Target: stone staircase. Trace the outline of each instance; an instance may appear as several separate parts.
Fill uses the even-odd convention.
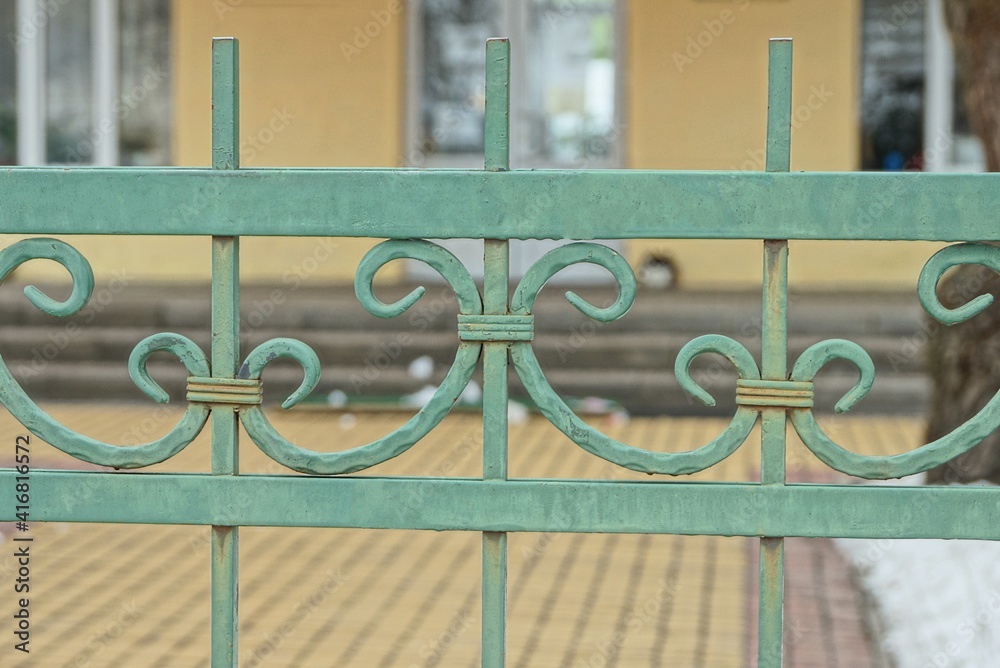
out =
[[[624,319],[604,325],[585,318],[562,297],[566,287],[544,289],[536,304],[535,352],[551,384],[562,396],[607,398],[621,403],[633,415],[725,415],[733,412],[736,374],[723,358],[708,354],[697,359],[692,374],[717,398],[718,406],[707,408],[679,389],[672,368],[679,349],[694,337],[708,333],[726,334],[743,343],[759,360],[760,344],[760,297],[759,293],[640,291],[636,304]],[[297,338],[313,346],[323,363],[322,381],[314,396],[323,397],[337,389],[356,401],[360,396],[409,394],[443,378],[457,347],[456,304],[446,288],[434,285],[410,311],[395,319],[381,320],[362,310],[350,287],[243,287],[242,348],[244,355],[260,342],[280,336]],[[209,286],[129,286],[116,294],[98,291],[87,308],[66,320],[48,316],[33,307],[14,285],[8,285],[0,297],[4,325],[0,329],[0,353],[15,376],[35,400],[109,400],[147,401],[127,376],[127,359],[134,345],[147,335],[168,330],[184,334],[208,351],[210,336]],[[914,294],[791,294],[789,308],[789,367],[806,347],[825,338],[847,338],[860,344],[873,356],[877,372],[875,387],[853,411],[888,414],[921,414],[929,393],[922,348],[928,326]],[[854,384],[856,372],[847,364],[833,363],[817,377],[817,409],[830,411],[835,401]],[[295,365],[278,360],[265,371],[265,402],[278,402],[298,384],[302,373]],[[176,359],[159,352],[150,361],[150,372],[176,398],[182,401],[186,372]],[[406,370],[411,361],[426,354],[435,362],[430,380],[413,379]],[[596,305],[609,305],[616,295],[611,289],[586,287],[576,291]],[[403,296],[414,286],[386,286],[376,291],[386,302]],[[67,286],[54,286],[47,292],[57,299],[67,295]],[[524,393],[512,370],[512,398]]]

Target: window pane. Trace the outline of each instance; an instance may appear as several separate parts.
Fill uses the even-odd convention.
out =
[[[527,42],[528,103],[527,107],[528,161],[533,164],[573,165],[578,167],[605,166],[615,162],[617,153],[617,135],[615,121],[615,28],[613,0],[580,0],[570,3],[560,0],[531,0]]]
[[[985,169],[985,156],[982,143],[973,129],[966,109],[965,98],[966,83],[961,68],[956,67],[953,91],[953,144],[950,150],[950,162],[959,167],[967,169],[972,168]]]
[[[18,30],[16,23],[16,2],[1,2],[0,7],[0,35],[14,37],[0,40],[0,164],[7,165],[16,164],[16,66],[14,44]]]
[[[90,141],[91,115],[91,85],[92,79],[90,2],[67,2],[57,11],[51,12],[47,25],[47,161],[54,163],[88,164],[93,161],[93,145]]]
[[[478,155],[481,167],[484,139],[483,135],[485,62],[485,41],[500,34],[497,15],[498,3],[487,0],[425,0],[423,16],[423,55],[421,89],[419,154],[421,158],[437,155]],[[413,159],[413,166],[424,166]]]
[[[119,131],[120,161],[121,165],[163,165],[169,162],[171,100],[170,95],[169,46],[170,0],[131,0],[120,3],[119,19],[121,56],[120,61],[120,96],[116,114],[120,124]]]
[[[920,169],[922,164],[924,91],[924,42],[925,12],[922,2],[904,11],[895,0],[866,0],[863,10],[862,33],[862,87],[861,116],[863,151],[862,168],[868,170],[887,170]]]

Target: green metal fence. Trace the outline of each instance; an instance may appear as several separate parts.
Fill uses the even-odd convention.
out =
[[[9,169],[0,174],[0,232],[23,234],[212,235],[212,340],[210,357],[184,336],[161,332],[138,343],[128,362],[133,380],[156,402],[168,397],[146,373],[146,358],[162,349],[178,356],[189,372],[186,412],[170,434],[136,448],[106,444],[73,432],[40,410],[0,362],[0,401],[32,434],[79,459],[124,470],[168,460],[189,444],[211,418],[212,473],[174,474],[89,471],[31,471],[31,521],[212,525],[212,666],[236,666],[239,526],[295,526],[482,531],[482,666],[503,666],[505,654],[507,533],[512,531],[698,534],[760,538],[759,666],[781,665],[784,536],[1000,539],[1000,489],[785,484],[785,440],[788,421],[811,451],[832,469],[864,478],[894,478],[926,470],[971,448],[1000,424],[1000,393],[956,432],[910,452],[888,457],[859,456],[828,438],[812,414],[813,377],[831,359],[848,360],[859,371],[859,382],[836,406],[843,412],[863,398],[874,380],[869,354],[849,340],[826,340],[811,346],[789,368],[786,354],[788,239],[926,240],[959,242],[930,257],[916,285],[926,312],[947,325],[975,316],[993,299],[983,295],[952,311],[936,299],[937,280],[953,265],[975,263],[1000,271],[1000,248],[976,242],[997,239],[993,219],[1000,206],[1000,176],[987,174],[790,173],[791,41],[771,41],[766,172],[509,171],[509,44],[505,39],[487,42],[486,170],[238,169],[238,46],[231,38],[213,44],[213,169]],[[677,356],[676,375],[682,386],[706,404],[714,401],[687,371],[693,358],[708,351],[726,356],[739,373],[736,414],[714,441],[687,453],[664,453],[649,443],[623,444],[588,426],[552,391],[532,350],[533,301],[549,277],[580,261],[605,267],[618,282],[619,296],[610,307],[597,308],[570,291],[566,296],[584,315],[605,322],[624,317],[636,296],[635,276],[620,255],[588,238],[745,238],[763,240],[763,349],[760,365],[742,344],[725,336],[704,335],[688,343]],[[384,318],[399,316],[421,297],[422,288],[390,305],[373,296],[372,279],[384,264],[399,257],[419,260],[436,269],[455,291],[460,306],[456,361],[429,403],[399,429],[373,443],[342,452],[320,452],[289,442],[272,427],[260,406],[263,369],[275,357],[292,358],[306,371],[302,386],[282,404],[289,409],[310,392],[319,378],[320,362],[308,345],[292,339],[271,339],[243,357],[239,349],[239,237],[249,235],[383,237],[356,270],[356,292],[365,309]],[[672,477],[692,473],[716,465],[741,447],[759,418],[762,425],[761,481],[733,484],[676,482],[660,477],[644,482],[508,479],[507,382],[510,362],[544,416],[585,451],[628,469]],[[469,381],[481,357],[484,369],[484,458],[481,479],[349,476],[407,451],[443,419]],[[26,296],[38,308],[57,317],[77,313],[88,301],[95,281],[89,264],[69,243],[34,237],[0,251],[0,278],[28,260],[43,258],[61,263],[73,277],[72,295],[61,303],[28,286]],[[578,239],[543,256],[509,294],[509,239]],[[423,238],[485,238],[485,281],[482,293],[454,255]],[[254,443],[278,463],[312,476],[238,474],[238,420]],[[0,499],[15,499],[18,470],[0,469]],[[195,221],[177,215],[195,198],[205,203]],[[11,503],[3,503],[0,521],[18,519]]]

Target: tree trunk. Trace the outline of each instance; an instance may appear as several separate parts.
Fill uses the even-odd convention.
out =
[[[986,310],[964,322],[949,327],[933,321],[928,323],[928,366],[933,384],[931,408],[927,430],[928,442],[949,433],[966,422],[987,403],[1000,388],[1000,302],[995,301]],[[933,484],[987,480],[1000,483],[1000,432],[993,432],[982,443],[966,453],[928,472],[927,482]],[[989,293],[1000,294],[1000,278],[996,273],[976,265],[959,267],[950,278],[942,282],[939,297],[945,306],[953,308],[967,302],[978,294]]]
[[[929,323],[928,358],[933,387],[931,411],[927,431],[928,441],[940,438],[967,421],[986,404],[1000,388],[1000,304],[996,300],[989,308],[967,321],[950,327],[935,322]],[[988,171],[1000,171],[1000,3],[996,0],[945,0],[945,11],[954,46],[959,73],[965,84],[965,106],[972,126],[982,142]],[[928,483],[970,482],[983,479],[1000,483],[1000,432],[995,432],[969,452],[928,472]],[[940,283],[939,295],[943,304],[952,307],[965,303],[978,294],[1000,295],[1000,277],[982,266],[960,266]],[[1000,241],[999,226],[996,241]]]

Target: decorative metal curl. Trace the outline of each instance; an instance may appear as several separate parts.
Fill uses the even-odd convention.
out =
[[[621,318],[633,305],[636,294],[636,280],[630,266],[616,251],[601,245],[587,242],[577,242],[560,246],[547,253],[528,269],[517,286],[511,300],[510,309],[512,314],[521,315],[530,314],[539,293],[545,283],[560,271],[574,264],[585,263],[595,264],[608,270],[618,283],[619,293],[614,304],[603,309],[594,306],[571,291],[565,293],[566,299],[585,315],[597,321],[606,323]]]
[[[731,362],[736,369],[741,379],[760,380],[760,372],[752,355],[741,343],[722,335],[711,334],[698,337],[689,342],[679,351],[675,364],[675,375],[681,387],[707,406],[716,406],[716,400],[690,376],[690,365],[696,357],[704,353],[715,353],[723,356]]]
[[[455,293],[462,314],[482,314],[483,309],[481,297],[474,281],[466,268],[451,252],[436,244],[423,240],[390,240],[376,245],[362,258],[355,276],[355,291],[359,301],[366,310],[379,318],[391,318],[401,315],[425,294],[425,287],[418,286],[405,297],[391,304],[384,303],[374,295],[373,285],[374,277],[383,265],[397,259],[412,259],[420,261],[435,269],[451,286]]]
[[[843,448],[825,434],[810,411],[796,410],[791,412],[791,421],[803,442],[815,455],[830,467],[847,474],[868,479],[900,478],[934,468],[966,452],[979,443],[1000,425],[1000,391],[968,421],[945,436],[908,452],[889,456],[863,456]],[[925,310],[943,324],[952,325],[970,318],[985,309],[993,300],[993,295],[981,295],[954,309],[946,308],[937,297],[937,284],[948,269],[961,264],[979,264],[1000,272],[1000,248],[981,244],[963,243],[947,247],[938,252],[925,264],[918,281],[918,295]],[[874,365],[866,352],[854,343],[835,340],[819,343],[805,351],[796,364],[791,377],[795,380],[810,380],[819,368],[833,359],[840,358],[851,362],[859,369],[860,378],[854,389],[837,404],[837,411],[847,410],[866,394],[874,378]]]
[[[756,420],[756,413],[748,409],[739,408],[733,425],[711,443],[690,452],[676,453],[653,452],[622,443],[594,429],[573,412],[550,386],[541,369],[530,343],[517,341],[511,345],[511,357],[517,372],[529,394],[547,419],[581,448],[616,465],[641,472],[677,475],[693,473],[714,465],[730,454],[745,440]],[[543,285],[560,270],[576,263],[587,262],[599,265],[609,270],[619,284],[619,296],[609,308],[597,308],[571,292],[566,293],[567,300],[587,316],[604,323],[623,317],[634,302],[636,291],[635,277],[630,267],[621,256],[609,248],[594,243],[575,243],[559,247],[548,253],[529,269],[517,287],[511,302],[511,311],[516,314],[529,314]],[[760,375],[751,356],[737,343],[724,337],[703,337],[686,346],[678,360],[678,376],[690,379],[686,371],[691,359],[702,352],[722,351],[751,377]],[[699,390],[692,380],[690,385]],[[702,391],[711,403],[711,397]]]
[[[0,401],[18,421],[38,437],[75,458],[95,464],[120,468],[138,468],[161,462],[176,454],[194,440],[205,424],[209,411],[204,405],[189,405],[177,425],[166,435],[154,441],[138,446],[121,446],[109,444],[72,431],[39,408],[12,376],[4,361],[0,357]],[[94,289],[93,272],[87,260],[72,246],[56,239],[40,238],[19,241],[0,252],[0,283],[16,268],[31,259],[49,259],[57,262],[67,269],[73,282],[72,292],[67,300],[60,302],[52,299],[33,286],[27,286],[24,291],[31,303],[48,314],[62,317],[73,315],[86,305]],[[129,372],[139,389],[158,402],[165,402],[169,397],[150,377],[146,369],[146,361],[153,352],[163,350],[177,355],[191,375],[209,375],[209,365],[203,352],[191,340],[176,334],[163,333],[147,337],[136,346],[129,359]]]
[[[707,406],[714,406],[716,402],[713,397],[690,376],[690,366],[695,358],[704,353],[714,353],[724,356],[735,368],[741,380],[760,380],[760,371],[753,357],[742,344],[726,336],[709,334],[697,337],[681,348],[675,362],[675,375],[681,387]],[[756,423],[758,411],[755,407],[738,405],[732,420],[723,432],[709,443],[684,454],[698,470],[711,467],[733,454],[745,441]]]
[[[990,245],[971,243],[961,243],[944,248],[933,255],[923,267],[918,280],[918,296],[923,307],[927,313],[945,325],[953,325],[968,319],[981,312],[993,302],[994,296],[989,294],[978,295],[965,304],[953,309],[945,307],[938,298],[937,285],[947,270],[953,267],[964,264],[979,264],[1000,273],[1000,248]]]
[[[336,452],[319,452],[300,447],[288,441],[275,430],[259,407],[253,406],[241,410],[241,419],[251,439],[271,458],[287,467],[300,472],[325,475],[348,474],[371,467],[402,454],[439,424],[448,413],[470,381],[481,352],[481,342],[460,341],[455,359],[444,380],[424,407],[401,427],[381,439],[348,450]],[[372,314],[385,319],[405,313],[426,291],[420,286],[398,302],[387,304],[375,297],[372,286],[375,274],[385,264],[396,259],[407,258],[422,261],[438,271],[454,290],[463,315],[482,315],[483,309],[480,294],[469,272],[455,256],[441,246],[422,240],[390,240],[375,246],[362,259],[355,278],[355,291],[362,306]],[[241,377],[259,378],[264,366],[277,357],[293,358],[303,366],[306,376],[298,390],[282,404],[284,408],[290,408],[314,388],[319,378],[320,364],[315,352],[303,343],[290,339],[276,339],[262,344],[249,355],[241,370]]]
[[[296,391],[282,402],[282,409],[291,409],[312,392],[319,382],[321,374],[321,364],[315,352],[306,344],[294,339],[286,338],[276,338],[263,343],[255,348],[247,357],[238,374],[239,379],[259,380],[265,366],[275,359],[286,358],[295,360],[303,367],[304,377]]]
[[[831,339],[814,344],[804,351],[795,363],[790,377],[792,381],[803,382],[811,382],[822,367],[835,359],[843,359],[853,364],[859,370],[859,378],[854,387],[835,404],[835,412],[845,413],[867,395],[873,385],[875,377],[874,363],[868,353],[856,343],[841,339]]]

